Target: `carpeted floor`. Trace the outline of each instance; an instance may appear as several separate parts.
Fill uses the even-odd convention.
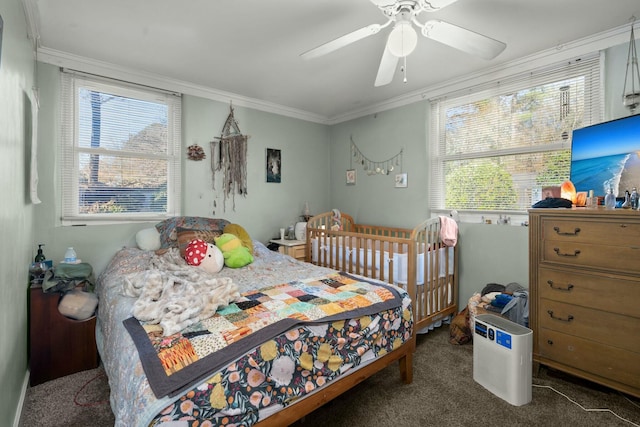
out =
[[[534,386],[532,402],[526,405],[515,407],[495,396],[473,380],[473,345],[455,346],[448,343],[448,327],[444,327],[419,337],[414,362],[414,382],[407,386],[400,381],[397,363],[378,373],[342,396],[296,423],[295,427],[332,426],[338,427],[371,426],[474,426],[481,425],[502,426],[569,426],[573,427],[640,426],[640,400],[603,387],[543,368],[533,380],[534,384],[553,388],[567,397],[561,395],[551,389]],[[103,370],[98,368],[48,382],[28,389],[22,415],[21,425],[25,427],[45,425],[51,427],[87,426],[98,427],[112,426],[115,422],[108,403],[109,394],[108,383]]]

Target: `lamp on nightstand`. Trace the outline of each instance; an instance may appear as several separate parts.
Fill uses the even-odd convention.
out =
[[[301,216],[304,220],[304,222],[308,222],[308,221],[312,216],[310,213],[309,206],[308,202],[305,202],[302,214]]]

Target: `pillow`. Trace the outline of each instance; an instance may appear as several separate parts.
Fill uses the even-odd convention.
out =
[[[194,229],[179,227],[176,228],[178,246],[181,257],[184,258],[186,249],[189,244],[192,240],[199,239],[207,243],[215,244],[215,238],[223,234],[222,230],[202,229]]]
[[[151,227],[137,231],[135,238],[137,246],[142,250],[151,250],[155,251],[161,247],[160,234],[155,227]]]
[[[239,238],[242,242],[243,246],[249,249],[250,253],[253,254],[254,250],[252,240],[246,230],[241,226],[237,224],[229,224],[224,227],[223,232],[226,233],[232,234]]]
[[[178,216],[176,217],[168,218],[155,225],[155,227],[160,234],[160,240],[161,244],[160,248],[178,247],[176,227],[204,230],[222,230],[229,222],[224,219],[216,219],[192,216]]]

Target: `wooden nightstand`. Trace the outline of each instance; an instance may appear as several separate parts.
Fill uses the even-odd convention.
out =
[[[63,294],[58,293],[44,293],[40,285],[30,286],[29,295],[30,312],[29,333],[30,355],[29,365],[30,369],[30,385],[33,386],[57,378],[81,371],[98,367],[99,361],[95,338],[96,320],[95,316],[85,320],[74,320],[66,317],[58,311],[58,304]]]
[[[306,242],[302,240],[291,240],[273,239],[269,242],[279,245],[278,250],[279,252],[290,256],[301,261],[305,261],[305,252]]]

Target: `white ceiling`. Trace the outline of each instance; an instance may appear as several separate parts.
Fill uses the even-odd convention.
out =
[[[389,27],[377,34],[319,58],[308,60],[300,58],[301,53],[350,32],[373,23],[383,24],[387,20],[370,0],[42,0],[24,0],[31,28],[39,37],[39,56],[81,59],[121,70],[134,70],[142,74],[159,76],[185,84],[300,111],[326,121],[396,98],[504,64],[596,34],[630,25],[631,18],[640,16],[640,0],[460,0],[437,12],[421,14],[420,20],[441,19],[505,42],[508,47],[492,62],[480,59],[420,36],[417,49],[407,58],[407,84],[398,70],[392,83],[382,87],[373,86]]]

